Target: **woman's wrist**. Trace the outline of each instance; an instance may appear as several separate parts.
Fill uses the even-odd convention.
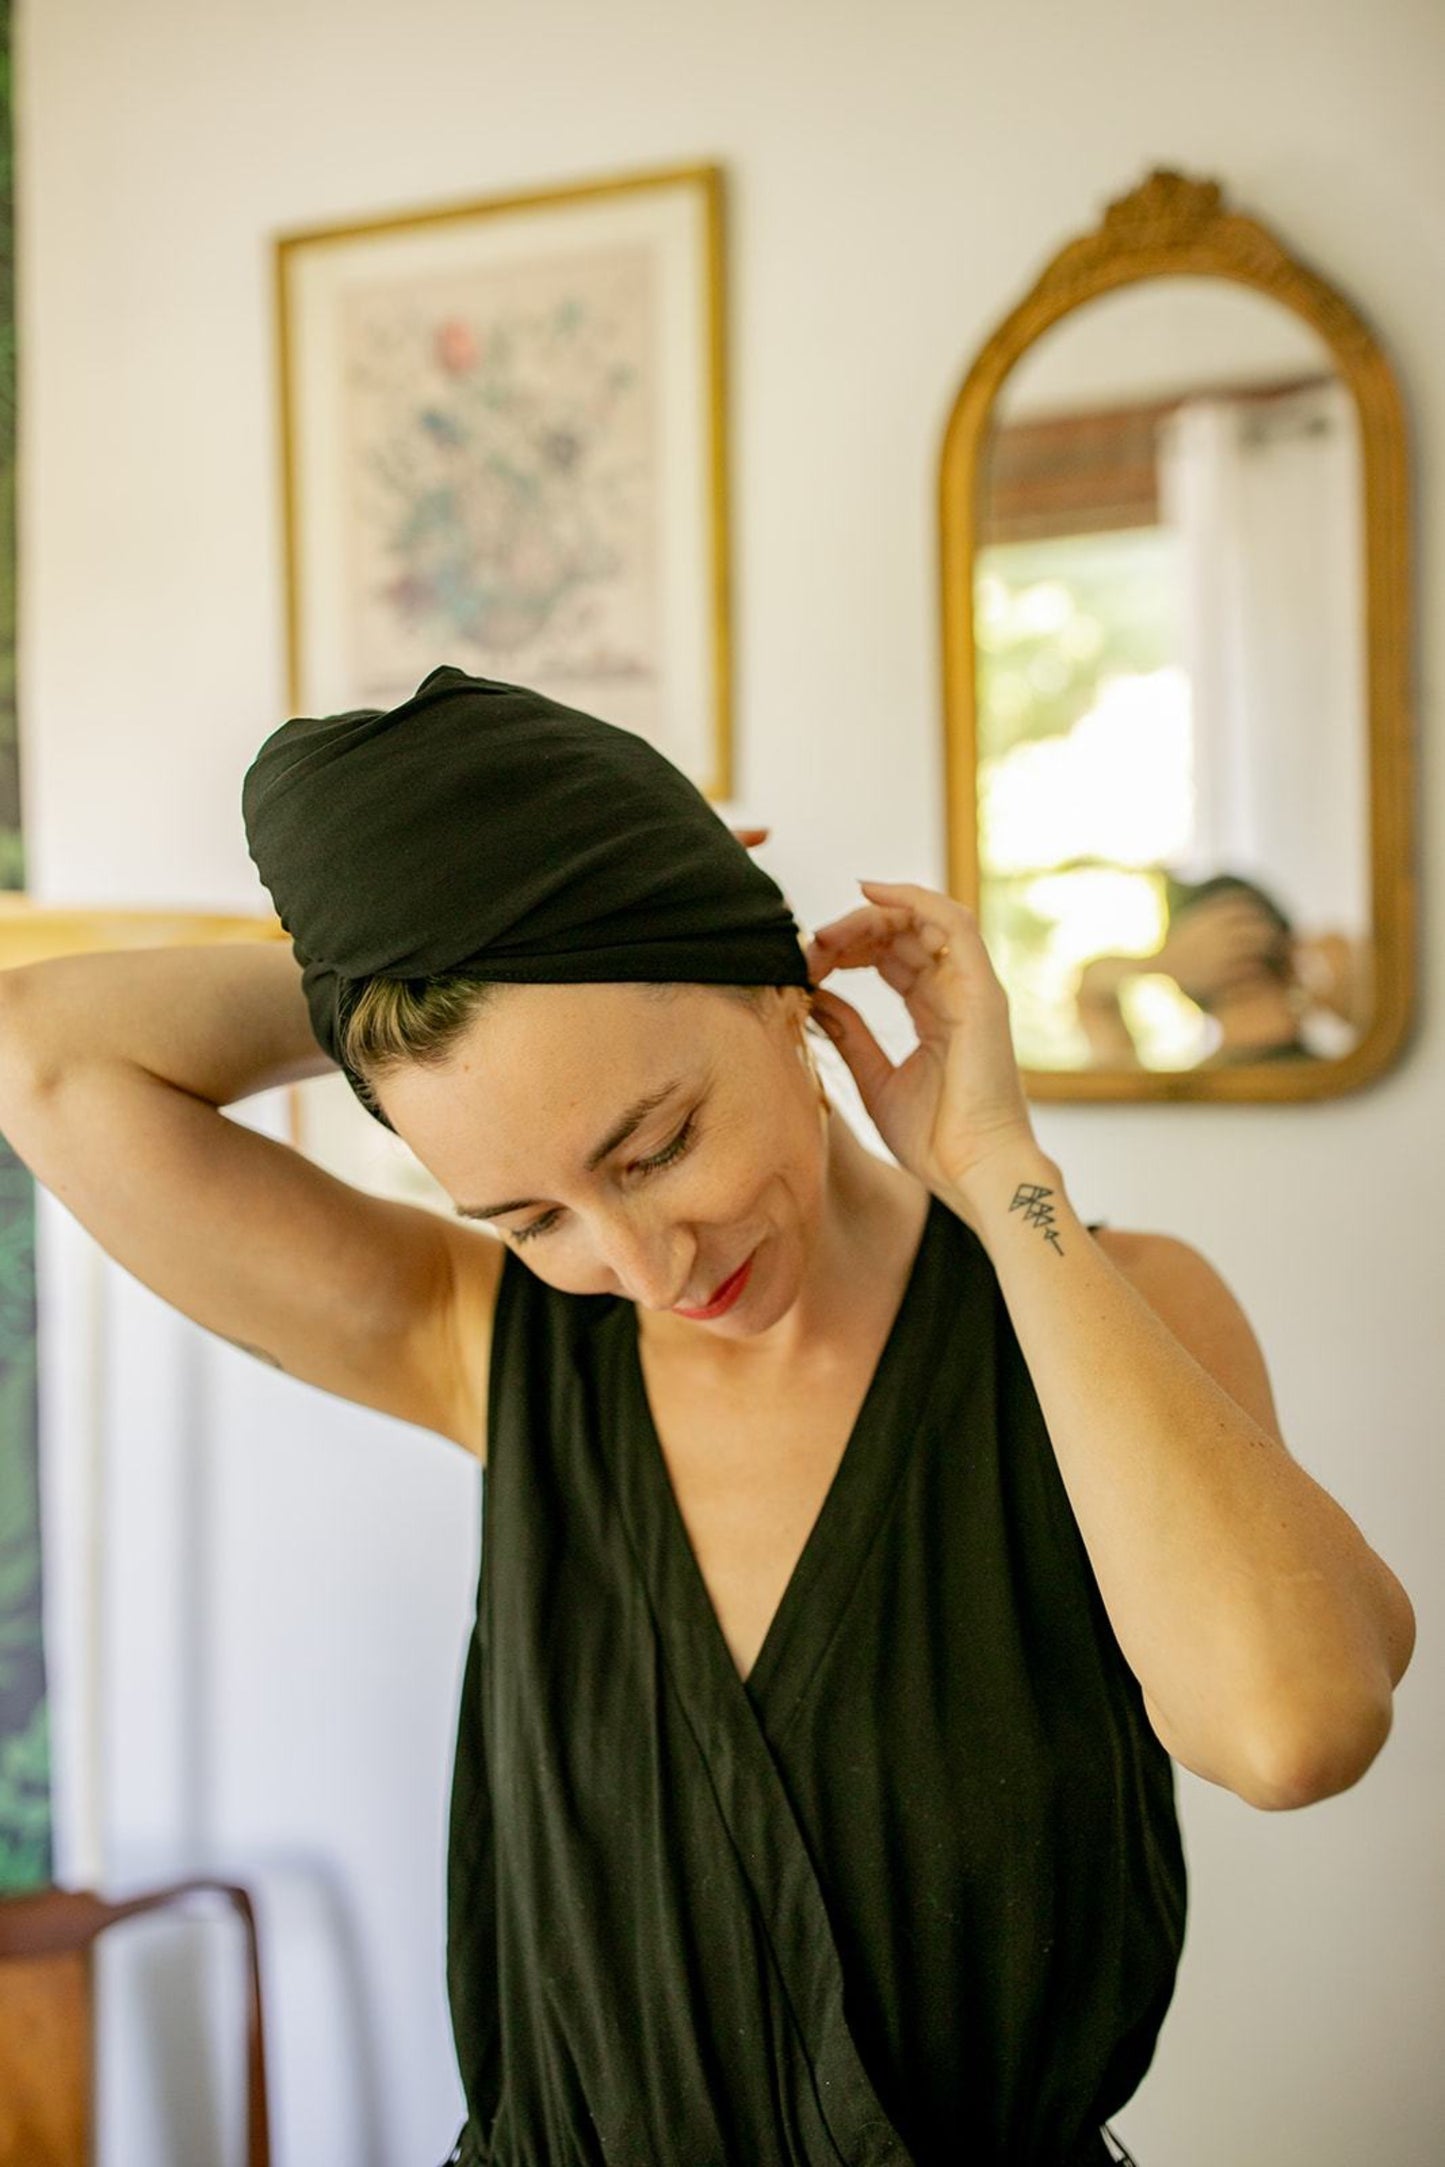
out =
[[[1022,1223],[1039,1228],[1047,1240],[1054,1213],[1067,1203],[1062,1172],[1057,1163],[1045,1153],[1031,1132],[1020,1132],[1002,1139],[976,1161],[963,1178],[949,1182],[940,1199],[966,1221],[991,1253],[1000,1239]]]

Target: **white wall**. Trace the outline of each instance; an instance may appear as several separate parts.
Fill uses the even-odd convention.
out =
[[[1394,353],[1414,414],[1418,495],[1424,874],[1445,840],[1431,734],[1440,661],[1445,318],[1443,20],[1432,0],[1244,0],[864,6],[860,0],[737,0],[728,9],[591,0],[249,0],[32,0],[19,27],[24,790],[35,891],[46,899],[260,907],[238,816],[240,774],[284,709],[269,238],[277,228],[709,156],[730,169],[738,810],[776,826],[766,857],[807,924],[848,907],[855,874],[942,879],[935,479],[942,422],[973,351],[1055,248],[1158,162],[1212,175],[1350,293]],[[101,1554],[119,1639],[109,1654],[97,1869],[119,1877],[220,1859],[268,1889],[282,2167],[428,2167],[460,2119],[441,1999],[440,1878],[451,1712],[477,1540],[468,1466],[440,1442],[326,1400],[191,1332],[107,1266],[100,1295],[112,1361],[89,1432],[84,1377],[54,1384],[47,1449],[62,1488],[94,1452],[109,1470]],[[1260,1331],[1290,1444],[1402,1576],[1417,1605],[1421,1645],[1384,1754],[1358,1789],[1303,1813],[1269,1817],[1181,1773],[1194,1908],[1179,1988],[1152,2071],[1118,2126],[1145,2167],[1270,2160],[1280,2167],[1428,2166],[1441,2130],[1440,1570],[1444,1049],[1442,903],[1427,884],[1420,1035],[1395,1073],[1355,1097],[1303,1107],[1039,1107],[1035,1124],[1084,1216],[1184,1235],[1225,1272]],[[111,2123],[114,2157],[204,2167],[193,2138],[144,2136],[130,2108]],[[58,1208],[46,1216],[47,1272],[76,1268]],[[88,1360],[80,1332],[55,1352],[62,1373]],[[203,1565],[174,1503],[184,1481]]]

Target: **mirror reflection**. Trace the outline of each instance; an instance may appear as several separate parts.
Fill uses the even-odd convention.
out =
[[[1020,1064],[1037,1069],[1200,1069],[1242,1062],[1339,1060],[1368,1030],[1372,1008],[1371,890],[1360,434],[1354,400],[1319,335],[1280,303],[1224,279],[1168,276],[1106,294],[1074,310],[1026,351],[996,398],[980,470],[974,567],[981,929],[1008,989]]]

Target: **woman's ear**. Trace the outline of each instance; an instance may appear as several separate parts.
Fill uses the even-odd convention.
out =
[[[810,1022],[812,1010],[812,989],[790,985],[780,989],[786,1000],[788,1017],[791,1025],[801,1037]]]

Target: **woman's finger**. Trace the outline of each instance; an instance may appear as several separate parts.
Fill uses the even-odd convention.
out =
[[[838,968],[853,968],[861,960],[866,960],[866,951],[859,948],[859,931],[856,925],[851,933],[843,930],[841,920],[814,931],[807,945],[807,953],[811,975],[816,981]]]
[[[858,933],[886,923],[901,927],[909,923],[912,913],[905,907],[884,908],[880,905],[864,904],[817,929],[814,937],[828,945],[843,945]]]
[[[894,905],[908,899],[919,934],[932,941],[942,936],[936,952],[946,959],[951,973],[970,996],[1003,996],[1004,990],[982,937],[976,912],[953,898],[911,884],[862,881],[861,887]]]
[[[938,960],[936,953],[924,945],[916,935],[908,933],[856,942],[840,953],[823,949],[815,952],[814,975],[819,980],[835,971],[881,968],[886,960],[893,969],[903,965],[915,973],[932,968]]]
[[[867,959],[874,949],[891,938],[910,929],[913,914],[903,909],[885,911],[873,906],[866,906],[818,929],[814,935],[814,943],[839,966],[850,968]]]
[[[942,998],[948,982],[942,977],[937,958],[923,953],[917,961],[908,961],[892,952],[884,952],[875,959],[874,967],[887,985],[910,1004],[926,1003],[942,1017],[946,1006]]]
[[[947,938],[951,929],[963,925],[977,927],[976,914],[952,897],[909,883],[889,883],[861,879],[858,884],[870,898],[876,898],[881,907],[909,909],[920,927],[935,927]]]
[[[874,967],[899,990],[905,990],[922,974],[933,971],[948,948],[940,934],[921,933],[906,925],[898,930],[885,925],[871,932],[861,931],[842,947],[818,946],[809,954],[810,967],[816,983],[833,971]]]
[[[903,903],[910,907],[927,911],[942,906],[962,910],[967,908],[953,898],[915,883],[884,881],[860,878],[858,884],[865,894],[876,896],[886,904]]]

